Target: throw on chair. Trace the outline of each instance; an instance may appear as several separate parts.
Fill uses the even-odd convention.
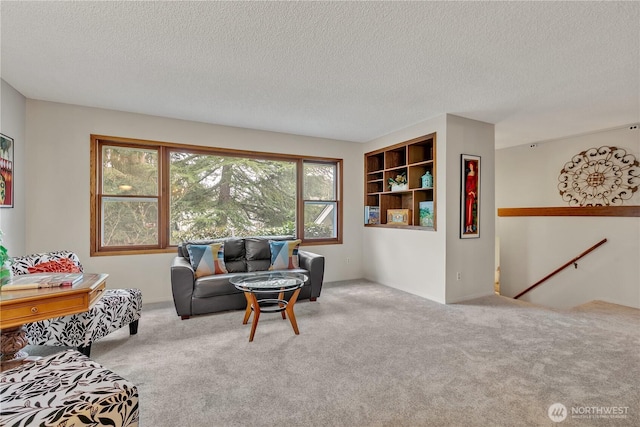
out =
[[[76,348],[89,357],[92,343],[119,329],[124,326],[129,325],[130,335],[136,335],[142,306],[142,297],[140,289],[107,289],[89,311],[81,313],[31,323],[24,326],[29,345],[71,346]],[[19,275],[46,271],[67,272],[82,272],[83,268],[77,255],[69,251],[55,251],[57,252],[42,253],[13,258],[12,271],[14,275]]]

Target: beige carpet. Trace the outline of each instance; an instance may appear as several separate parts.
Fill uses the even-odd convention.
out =
[[[640,426],[640,311],[597,301],[569,311],[550,310],[498,296],[488,296],[464,304],[442,305],[370,282],[354,281],[326,284],[317,302],[301,302],[295,306],[301,335],[295,336],[288,321],[282,320],[278,314],[263,314],[253,343],[248,343],[249,325],[242,325],[242,310],[179,320],[171,304],[145,305],[138,335],[131,338],[125,328],[94,344],[91,357],[139,386],[141,427],[253,426],[556,426],[548,415],[549,406],[561,402],[568,410],[567,418],[559,425]],[[588,415],[585,411],[612,411],[615,406],[618,418]]]

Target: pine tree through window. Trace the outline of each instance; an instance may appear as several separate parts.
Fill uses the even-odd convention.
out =
[[[341,243],[341,220],[340,183],[342,160],[243,151],[110,137],[92,136],[91,235],[92,255],[115,253],[129,254],[170,251],[181,242],[209,238],[264,236],[289,236],[303,239],[303,244]]]

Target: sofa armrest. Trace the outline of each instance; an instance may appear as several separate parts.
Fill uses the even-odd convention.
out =
[[[171,281],[173,297],[176,310],[179,316],[190,316],[192,313],[191,302],[194,289],[195,277],[193,268],[185,258],[178,256],[174,258],[171,267]]]
[[[314,299],[320,296],[323,281],[325,260],[324,256],[307,251],[299,250],[298,253],[299,257],[300,267],[308,271],[311,290],[310,298]]]

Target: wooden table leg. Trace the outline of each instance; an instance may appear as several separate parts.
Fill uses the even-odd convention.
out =
[[[260,312],[260,308],[255,294],[251,293],[250,294],[252,300],[254,316],[251,328],[250,339],[249,337],[249,342],[252,342],[254,337],[257,326],[259,320]]]
[[[284,299],[284,293],[285,292],[281,291],[278,296],[279,301]],[[283,319],[286,319],[285,309],[281,313]],[[282,303],[278,303],[278,304],[280,308],[284,308],[286,304]]]
[[[243,324],[247,324],[252,311],[251,308],[252,302],[251,293],[249,292],[244,292],[245,297],[247,302],[247,306],[245,311],[245,315],[243,320]]]
[[[301,288],[298,288],[293,294],[287,305],[285,310],[289,317],[290,322],[294,331],[296,335],[299,335],[299,331],[296,318],[293,310],[296,301],[300,292]]]
[[[9,369],[18,365],[29,355],[26,352],[21,350],[28,344],[25,332],[22,326],[16,326],[18,327],[7,328],[0,331],[0,354],[0,370]]]

